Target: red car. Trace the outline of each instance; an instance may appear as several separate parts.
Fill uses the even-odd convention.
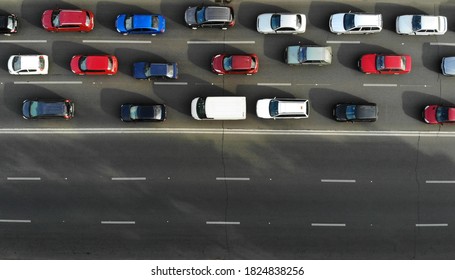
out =
[[[212,58],[211,65],[212,71],[218,75],[231,74],[244,74],[249,75],[254,74],[258,72],[258,56],[254,54],[236,55],[218,54]]]
[[[429,105],[424,108],[423,115],[423,117],[425,122],[431,124],[440,124],[444,123],[455,122],[455,107],[444,106],[434,105]]]
[[[94,15],[91,11],[85,10],[69,10],[58,9],[54,10],[47,10],[43,12],[42,19],[42,27],[48,31],[55,32],[87,32],[91,31],[94,27]]]
[[[391,54],[387,55],[379,54],[367,54],[362,56],[358,62],[358,66],[361,71],[367,74],[396,74],[394,75],[403,74],[408,74],[411,70],[411,63],[412,61],[410,55],[397,55]]]
[[[118,67],[118,62],[116,57],[111,55],[90,55],[86,56],[82,55],[74,55],[71,60],[71,69],[73,73],[80,75],[113,75],[117,73]]]

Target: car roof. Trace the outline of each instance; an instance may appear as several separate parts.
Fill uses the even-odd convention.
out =
[[[68,25],[85,23],[86,19],[86,15],[85,11],[81,10],[61,10],[59,14],[59,20],[61,25]]]
[[[390,69],[402,69],[404,70],[406,66],[402,59],[402,56],[394,55],[386,55],[385,57],[384,55],[385,68]]]
[[[66,114],[66,106],[65,101],[52,101],[34,100],[39,103],[38,104],[40,113],[46,115],[57,115],[62,116]]]
[[[308,100],[297,99],[293,100],[279,99],[277,97],[278,105],[278,110],[280,115],[308,115],[307,108],[308,110]]]
[[[455,107],[448,107],[448,118],[450,121],[454,121],[455,119]]]
[[[303,47],[301,48],[306,48],[306,56],[307,60],[315,61],[316,60],[331,61],[331,47],[307,46],[309,47]]]
[[[20,57],[21,68],[24,69],[37,69],[39,66],[39,59],[40,55],[19,55]]]
[[[205,13],[205,17],[207,21],[230,21],[232,20],[232,16],[230,7],[216,6],[207,6],[206,9]]]
[[[361,105],[356,105],[356,117],[359,119],[366,119],[377,118],[377,106],[374,104],[359,104]]]
[[[87,56],[86,64],[87,68],[87,69],[94,70],[104,70],[108,68],[109,62],[109,57],[107,56]]]
[[[421,15],[421,23],[422,29],[439,29],[439,17],[437,16]]]
[[[381,15],[379,14],[355,14],[354,21],[356,26],[360,27],[361,26],[380,26],[381,24]]]
[[[236,70],[244,70],[251,69],[252,61],[252,57],[248,55],[232,55],[232,68]]]
[[[153,15],[133,15],[133,27],[136,28],[149,28],[153,25],[152,24]]]
[[[290,27],[295,28],[297,25],[297,15],[295,14],[279,14],[280,16],[280,27]]]

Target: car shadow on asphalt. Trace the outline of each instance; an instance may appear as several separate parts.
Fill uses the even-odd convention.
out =
[[[187,26],[185,22],[185,13],[186,9],[190,6],[194,7],[199,5],[202,3],[195,1],[180,1],[181,4],[176,5],[176,3],[171,1],[161,1],[160,8],[162,15],[164,15],[166,19],[169,19],[183,26]]]
[[[350,69],[354,70],[358,70],[358,61],[362,55],[370,53],[389,54],[394,54],[395,52],[391,50],[377,45],[366,44],[360,43],[362,44],[356,44],[354,48],[351,44],[341,44],[338,50],[337,54],[337,58],[340,64]]]
[[[237,22],[247,28],[255,31],[257,30],[256,25],[257,18],[260,14],[265,13],[290,13],[290,11],[285,9],[282,7],[274,5],[258,3],[259,2],[242,2],[239,6],[237,14]],[[299,11],[293,11],[297,13]]]
[[[284,54],[285,50],[288,46],[295,45],[318,45],[314,41],[295,35],[269,35],[265,35],[263,47],[264,53],[268,58],[279,61],[284,63]],[[281,39],[277,41],[277,36]]]
[[[76,6],[67,2],[58,0],[46,1],[27,0],[23,0],[21,7],[21,12],[19,20],[23,19],[27,21],[33,25],[42,29],[41,17],[42,13],[46,10],[55,9],[83,9],[83,6]]]
[[[116,32],[115,23],[116,19],[119,14],[156,14],[156,12],[152,12],[143,8],[143,7],[121,3],[117,3],[112,1],[102,1],[97,4],[96,9],[96,14],[95,18],[96,22],[107,28]]]
[[[308,21],[314,26],[320,29],[330,32],[329,24],[330,16],[337,13],[357,12],[361,13],[366,12],[354,6],[342,3],[337,2],[319,1],[313,1],[310,5],[309,10],[307,17]]]
[[[424,67],[434,72],[438,73],[442,73],[441,66],[442,58],[445,57],[455,56],[455,46],[450,46],[432,45],[429,43],[424,43],[422,47],[422,62]],[[444,76],[440,75],[444,78]]]
[[[13,43],[8,43],[10,44],[3,44],[2,47],[2,54],[0,57],[0,69],[4,70],[7,74],[5,75],[9,75],[8,66],[7,66],[9,58],[12,55],[16,55],[23,54],[21,55],[40,54],[38,51],[18,45]],[[51,56],[49,55],[51,54],[44,53],[43,54]]]
[[[89,45],[66,41],[56,41],[52,43],[52,52],[53,56],[52,56],[54,63],[55,63],[64,69],[66,69],[71,72],[70,61],[71,63],[71,58],[75,55],[89,55],[106,54],[106,52],[101,51],[96,48],[94,48]]]
[[[424,111],[425,106],[433,104],[436,105],[444,105],[453,106],[454,103],[437,96],[415,91],[404,91],[402,94],[402,108],[405,114],[410,117],[419,121],[423,121],[422,115],[423,109]]]
[[[376,3],[374,10],[376,14],[382,14],[383,24],[383,29],[389,30],[395,32],[396,32],[396,18],[401,15],[420,14],[427,14],[427,13],[413,6],[403,5],[392,3]]]
[[[117,48],[114,53],[117,58],[119,62],[119,66],[118,71],[129,76],[133,77],[133,64],[136,62],[149,62],[158,63],[175,62],[173,61],[169,61],[164,58],[153,53],[139,50],[135,49],[125,48]]]

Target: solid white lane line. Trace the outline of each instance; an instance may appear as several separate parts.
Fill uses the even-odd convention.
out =
[[[0,223],[31,223],[31,220],[18,220],[4,219],[0,219]]]
[[[185,85],[185,86],[189,84],[186,82],[154,82],[154,85]]]
[[[321,182],[324,183],[356,183],[356,180],[347,179],[349,180],[343,179],[321,179]]]
[[[128,180],[146,180],[146,177],[112,177],[111,180],[115,181]]]
[[[0,43],[47,43],[47,40],[0,40]]]
[[[455,180],[426,180],[425,182],[428,184],[455,184]]]
[[[255,41],[187,41],[187,44],[255,44]]]
[[[439,224],[416,224],[416,227],[447,227],[448,225],[446,222],[445,224],[443,223]]]
[[[101,221],[101,224],[135,224],[135,221]]]
[[[290,86],[293,84],[289,83],[257,83],[258,86]]]
[[[395,84],[363,84],[364,87],[396,87],[399,85]]]
[[[224,221],[206,221],[206,224],[209,225],[240,225],[240,222],[236,222]]]
[[[38,181],[42,179],[39,177],[7,177],[7,180],[17,180],[32,181]]]
[[[450,43],[434,42],[430,42],[430,45],[434,45],[447,46],[455,46],[455,43]]]
[[[216,181],[217,180],[223,181],[221,180],[230,181],[249,181],[250,179],[251,178],[239,177],[216,177]]]
[[[343,223],[312,223],[311,226],[316,227],[344,227],[347,225]]]
[[[360,44],[360,41],[326,41],[327,44]]]
[[[152,42],[153,41],[147,40],[142,41],[140,40],[82,40],[83,43],[118,43],[135,44],[151,44]]]
[[[14,81],[14,84],[81,84],[84,82],[80,81]]]

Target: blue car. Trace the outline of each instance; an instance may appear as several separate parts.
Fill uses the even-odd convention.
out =
[[[159,63],[141,62],[137,62],[133,64],[133,74],[134,78],[143,80],[146,79],[161,78],[174,79],[178,79],[178,72],[177,63]]]
[[[148,15],[135,15],[121,14],[117,16],[116,24],[116,28],[118,32],[124,35],[133,34],[149,34],[154,35],[166,32],[165,31],[165,26],[166,22],[164,16],[152,14]]]

